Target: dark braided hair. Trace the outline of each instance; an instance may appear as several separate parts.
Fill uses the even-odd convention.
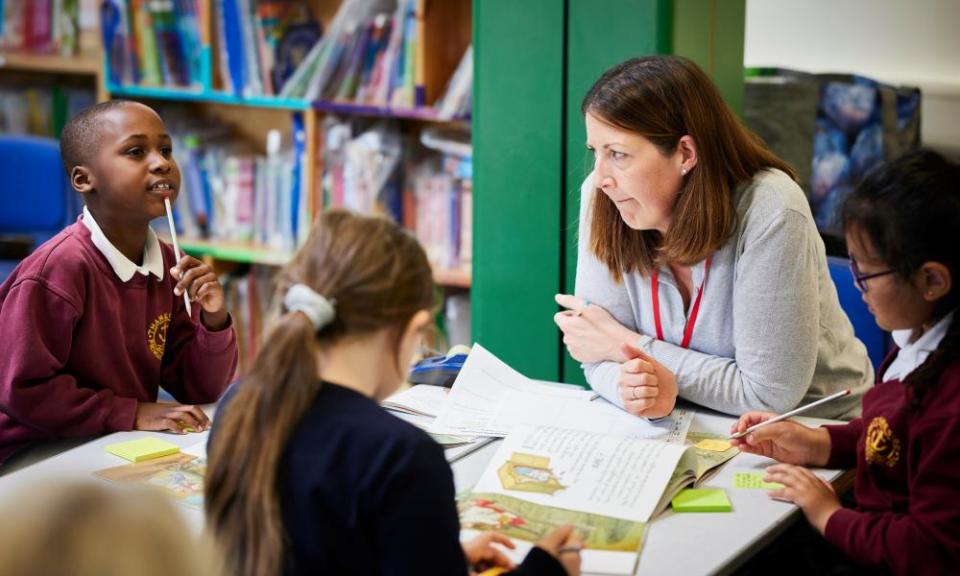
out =
[[[947,267],[952,277],[952,289],[936,303],[930,323],[935,323],[957,309],[960,298],[960,223],[960,166],[929,149],[918,149],[880,166],[869,174],[846,200],[842,212],[844,230],[856,227],[868,236],[878,256],[902,279],[909,282],[914,274],[925,262],[938,262]],[[912,408],[919,407],[925,394],[935,386],[943,372],[960,357],[960,319],[954,317],[943,340],[925,362],[908,376],[905,381],[913,391]]]

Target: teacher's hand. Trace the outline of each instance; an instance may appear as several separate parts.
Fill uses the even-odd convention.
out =
[[[657,418],[669,415],[675,406],[678,394],[675,374],[641,350],[628,344],[621,344],[621,353],[629,359],[621,364],[618,390],[625,410],[631,414],[651,418]]]
[[[586,363],[590,362],[613,361],[622,363],[628,359],[620,348],[621,344],[638,339],[640,335],[623,326],[604,308],[573,295],[557,294],[554,300],[560,305],[568,309],[555,314],[554,321],[564,334],[563,341],[572,357],[577,361]]]

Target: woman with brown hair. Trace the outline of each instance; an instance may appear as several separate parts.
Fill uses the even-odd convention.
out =
[[[582,102],[589,148],[596,160],[582,187],[576,295],[557,295],[557,302],[568,309],[554,316],[572,356],[583,364],[587,380],[605,398],[638,416],[659,417],[670,413],[678,397],[734,416],[753,410],[781,412],[848,387],[854,394],[810,412],[820,417],[853,417],[874,375],[864,345],[855,338],[829,275],[825,251],[805,196],[792,169],[738,122],[710,79],[691,61],[677,56],[652,56],[627,60],[601,75]]]
[[[378,402],[395,391],[403,381],[423,331],[431,324],[434,295],[431,268],[417,240],[389,220],[332,210],[323,214],[305,244],[281,274],[284,313],[273,327],[248,376],[230,390],[221,405],[208,448],[205,501],[208,525],[224,555],[228,573],[240,576],[269,576],[283,574],[371,575],[376,574],[466,574],[468,567],[483,563],[508,567],[510,561],[491,544],[513,545],[499,534],[486,533],[460,546],[453,478],[441,447],[424,432],[381,409]],[[517,569],[523,574],[579,574],[578,538],[567,525],[545,536]]]

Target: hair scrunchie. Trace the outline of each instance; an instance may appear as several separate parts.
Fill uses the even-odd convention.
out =
[[[306,285],[299,283],[293,285],[288,289],[284,298],[284,305],[289,312],[302,312],[310,319],[317,333],[334,320],[335,316],[335,300],[329,299],[318,293]]]

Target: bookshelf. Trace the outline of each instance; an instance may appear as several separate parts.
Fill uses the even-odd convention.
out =
[[[206,260],[228,278],[249,270],[263,276],[289,261],[311,220],[325,207],[341,205],[356,210],[358,204],[342,196],[347,187],[329,184],[347,178],[347,168],[336,165],[329,131],[345,127],[331,124],[336,118],[356,129],[352,142],[387,123],[391,129],[382,134],[399,138],[404,146],[397,172],[412,174],[407,148],[416,145],[415,158],[441,157],[439,152],[427,153],[418,141],[421,131],[433,127],[470,134],[470,115],[443,113],[433,106],[444,93],[472,39],[472,0],[243,0],[171,0],[178,19],[175,27],[170,15],[141,0],[113,0],[124,12],[106,16],[101,65],[105,98],[126,98],[143,101],[160,110],[175,141],[175,152],[185,144],[177,139],[178,130],[204,122],[231,129],[229,148],[242,148],[238,154],[254,156],[258,179],[272,130],[279,129],[283,150],[295,149],[286,171],[298,174],[299,188],[294,185],[292,238],[260,234],[257,220],[252,233],[225,229],[215,203],[206,203],[208,220],[197,218],[197,210],[181,208],[181,200],[189,195],[190,156],[179,157],[184,190],[177,202],[178,222],[196,221],[191,231],[181,225],[180,244],[183,251]],[[305,7],[333,48],[345,37],[344,51],[353,40],[339,21],[345,6],[363,4],[361,11],[380,7],[357,20],[358,45],[368,42],[361,50],[364,72],[367,58],[375,54],[374,70],[396,36],[398,43],[397,60],[413,63],[412,84],[390,82],[385,98],[359,97],[361,80],[354,96],[343,97],[343,85],[330,95],[321,81],[319,90],[286,90],[269,72],[264,52],[270,28],[257,7],[261,4],[293,6],[283,17],[296,18]],[[434,264],[434,280],[442,294],[460,296],[469,292],[473,281],[470,263],[439,259]],[[402,214],[391,213],[416,232],[416,210],[411,217],[408,196],[417,198],[412,177],[393,177],[387,186],[396,186],[402,202],[392,204],[377,196],[387,210],[402,205]],[[287,30],[308,35],[308,20],[291,20]],[[175,29],[181,51],[171,53],[168,32]],[[144,48],[142,30],[154,31],[153,48]],[[295,34],[285,32],[275,47],[279,55],[280,45]],[[238,41],[248,25],[261,28]],[[330,74],[329,86],[337,86],[339,70]],[[217,156],[218,164],[234,160],[233,155]],[[302,46],[308,59],[316,44]],[[416,37],[412,50],[406,43],[409,33]],[[183,22],[195,23],[195,29],[183,31]],[[201,135],[199,148],[210,147]],[[239,282],[252,287],[258,280]],[[249,51],[251,37],[258,48]],[[402,99],[395,92],[409,89]],[[132,23],[132,28],[122,28],[121,22]],[[244,7],[255,9],[245,17]],[[373,35],[384,40],[377,46]],[[379,11],[386,19],[373,18]],[[371,80],[369,91],[377,84]]]
[[[77,53],[66,54],[53,50],[36,51],[20,47],[0,46],[0,90],[5,91],[21,90],[25,91],[40,90],[50,93],[71,90],[82,90],[91,92],[90,101],[106,99],[102,70],[102,56],[97,30],[82,27],[77,37]],[[43,114],[51,116],[49,131],[35,134],[56,137],[65,119],[74,106],[68,103],[68,110],[60,109],[54,104],[54,111],[42,110]],[[81,107],[87,104],[85,100],[75,105]],[[38,110],[31,108],[29,114],[36,114]]]

